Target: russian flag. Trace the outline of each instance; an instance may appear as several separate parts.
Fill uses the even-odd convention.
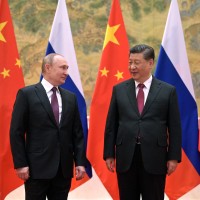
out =
[[[180,14],[178,5],[177,0],[172,0],[171,3],[165,28],[164,34],[160,50],[160,53],[155,73],[156,77],[175,86],[177,91],[178,96],[180,113],[181,117],[182,131],[182,161],[179,165],[175,173],[167,178],[166,188],[166,192],[170,199],[170,200],[177,199],[195,187],[200,183],[200,154],[198,151],[198,116],[197,107],[190,71],[186,50],[183,31],[182,27]]]
[[[84,95],[77,63],[75,51],[72,36],[68,13],[65,0],[59,0],[58,3],[53,23],[49,39],[46,55],[52,53],[57,53],[63,55],[67,61],[69,66],[69,74],[65,82],[61,87],[67,89],[76,94],[77,97],[79,110],[82,124],[84,133],[84,137],[86,146],[87,149],[87,138],[88,132],[86,103],[84,97]],[[87,175],[91,178],[92,174],[92,172],[90,164],[88,162],[88,166],[86,168]],[[73,189],[77,187],[72,184],[71,189]],[[80,183],[75,183],[75,185],[80,185],[81,181],[78,182]]]

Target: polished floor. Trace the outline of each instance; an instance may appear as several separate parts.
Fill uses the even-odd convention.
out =
[[[93,178],[82,185],[76,189],[69,193],[69,197],[68,200],[112,200],[112,199],[104,187],[99,179],[96,175],[94,171],[93,172]],[[21,186],[9,194],[5,199],[6,200],[24,200],[24,188],[25,187]],[[184,197],[179,198],[179,200],[199,200],[200,198],[200,185],[199,185],[191,191],[183,196]],[[169,200],[166,195],[165,200]]]

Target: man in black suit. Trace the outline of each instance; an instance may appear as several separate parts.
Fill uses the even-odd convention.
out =
[[[175,87],[157,79],[151,75],[151,71],[154,65],[154,60],[155,56],[153,48],[147,45],[137,45],[130,49],[129,62],[129,71],[133,78],[114,86],[105,129],[104,156],[108,170],[113,172],[115,167],[115,158],[119,190],[121,200],[139,200],[141,195],[143,200],[164,200],[164,193],[166,174],[169,175],[175,171],[177,163],[181,161],[181,127],[177,96]]]
[[[64,57],[58,54],[49,54],[43,59],[42,70],[43,79],[40,83],[22,88],[18,92],[14,106],[10,130],[10,136],[11,148],[15,167],[18,177],[25,181],[25,192],[26,200],[45,200],[46,196],[50,200],[66,200],[71,186],[71,179],[73,176],[73,165],[75,161],[76,179],[79,180],[83,178],[85,173],[86,156],[85,152],[84,143],[83,132],[79,114],[76,95],[58,86],[65,82],[68,72],[68,65]],[[51,105],[55,99],[52,101],[53,93],[57,103],[56,104],[57,114],[55,114]],[[54,93],[52,88],[55,88]]]

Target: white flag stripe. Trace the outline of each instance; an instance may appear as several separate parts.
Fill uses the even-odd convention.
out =
[[[64,56],[66,59],[69,65],[69,74],[74,83],[79,90],[83,97],[84,97],[83,90],[82,86],[77,62],[76,57],[73,40],[72,37],[71,29],[69,20],[68,13],[65,0],[59,0],[57,9],[55,15],[49,40],[55,52]],[[60,41],[62,41],[62,44],[60,44]],[[65,25],[61,24],[65,23]],[[62,45],[65,44],[67,45]]]
[[[178,5],[177,0],[172,0],[166,24],[163,38],[162,45],[165,50],[166,53],[170,59],[176,69],[182,80],[190,92],[194,99],[195,99],[194,91],[191,76],[187,54],[186,49],[185,43],[181,21],[179,9]],[[167,31],[170,30],[172,31]],[[176,36],[174,35],[177,34]]]

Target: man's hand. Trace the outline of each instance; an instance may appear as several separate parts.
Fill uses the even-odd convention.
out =
[[[78,166],[75,168],[76,174],[76,180],[80,180],[84,178],[85,174],[85,167],[83,166]]]
[[[170,175],[176,170],[178,164],[177,160],[169,160],[167,163],[167,174]]]
[[[29,178],[29,167],[24,167],[16,169],[16,173],[18,177],[24,181],[28,180]]]
[[[115,162],[114,158],[107,158],[106,161],[106,165],[108,169],[110,172],[114,172],[115,166]]]

